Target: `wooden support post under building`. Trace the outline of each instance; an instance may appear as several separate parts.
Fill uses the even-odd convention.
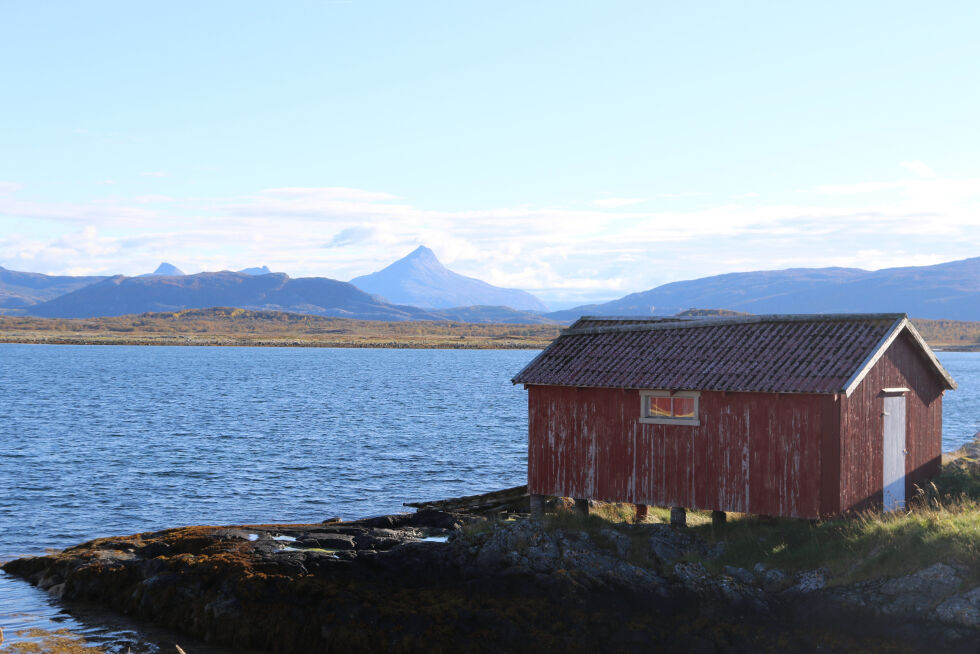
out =
[[[580,514],[585,516],[589,515],[589,506],[588,499],[574,498],[576,512]]]
[[[671,507],[670,514],[670,522],[671,526],[686,527],[686,509],[683,507]]]
[[[723,511],[713,510],[711,515],[712,525],[714,528],[720,527],[725,525],[727,520],[727,514]]]
[[[635,504],[635,523],[640,523],[645,521],[648,515],[648,505],[644,504]]]
[[[529,497],[531,518],[539,519],[544,516],[544,496],[539,494],[530,494]]]

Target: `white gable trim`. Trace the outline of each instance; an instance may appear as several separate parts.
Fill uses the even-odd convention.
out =
[[[844,391],[845,397],[850,397],[857,387],[883,355],[902,331],[907,329],[937,371],[943,378],[949,389],[956,389],[957,385],[950,375],[942,366],[930,348],[906,316],[901,316],[895,323],[865,360],[860,367],[844,385]]]
[[[906,318],[905,321],[907,328],[922,350],[943,378],[950,390],[956,390],[958,386],[948,371],[942,365],[932,350],[916,329],[911,321]]]

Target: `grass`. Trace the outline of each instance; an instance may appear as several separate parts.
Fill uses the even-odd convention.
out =
[[[888,513],[865,512],[849,519],[815,522],[786,519],[771,521],[750,517],[732,520],[724,528],[697,527],[692,530],[711,542],[723,540],[728,544],[724,553],[719,559],[704,562],[715,573],[728,564],[750,569],[757,563],[791,572],[825,567],[831,572],[836,583],[847,583],[874,577],[907,574],[938,562],[963,564],[969,571],[973,581],[980,581],[980,505],[974,500],[962,498],[938,507],[923,506],[914,508],[907,513]]]
[[[700,561],[712,572],[719,573],[726,565],[751,569],[758,563],[787,572],[825,568],[831,572],[831,584],[845,584],[871,578],[909,574],[938,562],[961,564],[967,571],[967,584],[980,583],[980,461],[961,456],[946,460],[941,476],[911,498],[909,511],[884,514],[871,510],[841,519],[819,521],[769,518],[729,513],[727,525],[712,527],[710,511],[687,511],[689,532],[711,543],[726,542],[724,553],[717,558]],[[588,516],[576,512],[570,499],[560,497],[555,511],[547,515],[545,525],[548,530],[585,531],[599,546],[611,546],[602,535],[604,529],[617,529],[633,538],[632,563],[648,565],[646,537],[642,526],[633,527],[635,512],[632,504],[595,503]],[[650,506],[647,523],[669,523],[669,509]],[[490,522],[472,526],[473,530],[485,531],[495,528]],[[696,553],[687,553],[682,559],[690,561],[698,560]]]
[[[882,513],[873,511],[863,512],[849,518],[816,522],[788,519],[765,519],[749,516],[732,516],[728,524],[718,530],[702,524],[692,527],[695,533],[712,542],[724,540],[727,544],[725,553],[717,560],[705,562],[715,572],[726,565],[750,568],[757,563],[789,571],[823,568],[830,570],[836,583],[847,583],[874,577],[907,574],[938,562],[961,564],[968,570],[968,582],[980,582],[980,475],[976,462],[963,458],[947,461],[942,474],[911,498],[907,512]]]

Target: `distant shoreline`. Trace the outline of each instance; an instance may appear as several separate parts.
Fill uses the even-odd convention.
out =
[[[0,343],[95,345],[203,346],[343,348],[442,349],[543,349],[558,336],[564,325],[553,323],[534,324],[443,321],[375,321],[271,311],[254,311],[235,308],[219,307],[107,317],[66,319],[0,315]],[[980,352],[980,322],[913,319],[914,324],[928,344],[937,351]]]
[[[332,340],[200,337],[195,335],[131,338],[93,335],[77,336],[52,336],[34,333],[22,334],[0,334],[0,344],[68,345],[123,346],[270,347],[329,348],[415,349],[462,349],[541,350],[551,341],[531,342],[509,342],[498,340],[475,338],[452,341],[442,339],[424,340]]]
[[[98,318],[68,319],[0,316],[0,343],[44,344],[180,346],[442,349],[542,349],[558,335],[561,326],[554,324],[466,323],[451,321],[371,321],[270,311],[254,311],[232,308],[210,308]]]
[[[496,350],[541,350],[553,340],[509,340],[505,338],[464,337],[453,340],[436,337],[429,339],[353,339],[253,338],[211,336],[191,334],[153,337],[125,337],[95,334],[87,335],[50,335],[38,332],[22,333],[0,333],[0,344],[84,345],[103,346],[185,346],[208,347],[275,347],[405,349],[473,349]],[[980,352],[980,344],[970,345],[936,346],[934,352]]]

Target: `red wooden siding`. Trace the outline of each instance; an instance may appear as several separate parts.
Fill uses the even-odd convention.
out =
[[[814,518],[827,513],[827,502],[833,503],[838,495],[822,493],[822,435],[838,438],[838,405],[834,395],[727,392],[703,392],[700,397],[699,426],[641,424],[639,391],[630,389],[584,388],[553,386],[529,386],[529,486],[532,493],[694,508]]]
[[[529,388],[529,482],[531,493],[808,518],[824,517],[882,505],[883,388],[906,387],[906,497],[940,470],[942,392],[956,385],[901,313],[811,316],[767,316],[710,320],[582,318],[513,378]],[[700,390],[699,426],[664,425],[640,423],[640,389]],[[881,356],[854,387],[868,360]]]
[[[882,479],[883,399],[880,392],[884,388],[905,387],[911,389],[906,395],[906,440],[908,454],[906,460],[906,498],[911,497],[914,491],[913,483],[921,485],[940,470],[942,446],[942,398],[943,386],[908,333],[901,333],[850,396],[842,400],[841,419],[840,475],[841,479],[841,507],[843,511],[882,506]]]

